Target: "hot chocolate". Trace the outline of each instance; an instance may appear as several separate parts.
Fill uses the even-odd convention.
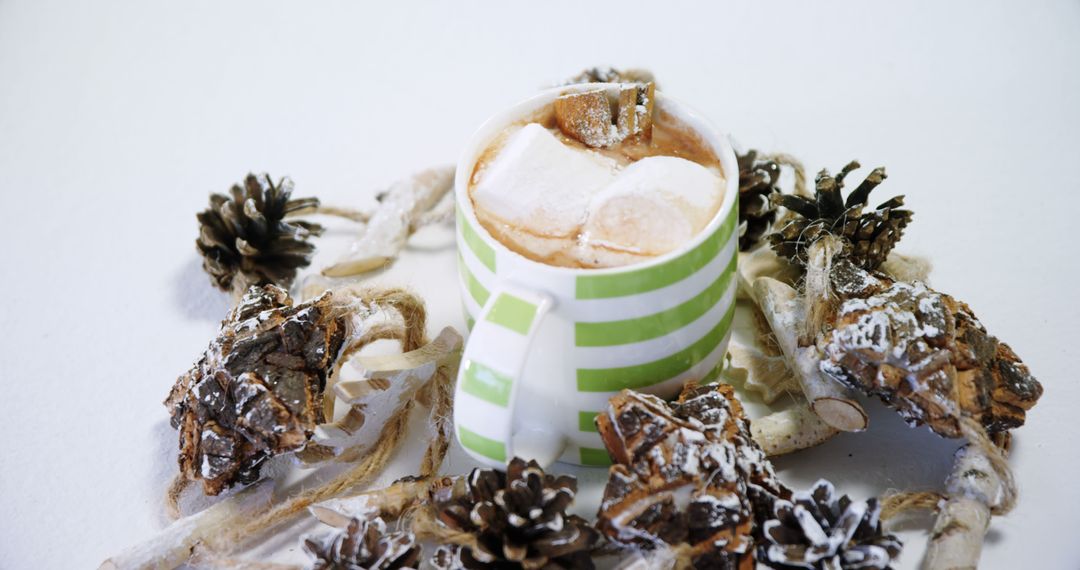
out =
[[[469,192],[478,220],[490,234],[509,248],[533,260],[553,265],[590,268],[611,267],[635,263],[672,251],[693,238],[712,220],[721,204],[725,182],[718,158],[696,132],[670,114],[652,107],[652,91],[639,86],[637,99],[626,99],[627,86],[606,86],[590,92],[565,95],[537,114],[506,129],[481,155],[470,177]]]

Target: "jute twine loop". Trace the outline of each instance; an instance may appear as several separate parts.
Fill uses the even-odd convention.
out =
[[[881,509],[880,516],[881,520],[888,520],[910,511],[922,510],[937,511],[942,500],[947,499],[943,494],[931,491],[915,492],[902,492],[892,491],[887,493],[880,498]]]
[[[381,431],[377,443],[356,466],[322,485],[302,492],[221,536],[208,545],[215,552],[227,552],[241,545],[245,539],[275,526],[294,516],[309,506],[336,496],[360,484],[372,476],[382,471],[389,462],[406,432],[409,414],[414,404],[414,400],[410,399],[401,404]]]
[[[430,539],[442,544],[451,544],[473,549],[478,545],[476,535],[466,532],[454,530],[438,522],[435,517],[433,508],[429,505],[422,505],[407,513],[407,524],[411,531],[420,539]]]
[[[787,166],[793,169],[794,177],[794,183],[793,194],[800,196],[809,197],[810,194],[807,188],[807,179],[804,165],[798,159],[791,155],[786,153],[774,153],[764,157],[773,161],[782,166]]]
[[[179,499],[183,492],[190,485],[190,480],[181,473],[177,473],[173,478],[166,492],[165,501],[166,513],[172,521],[180,518],[182,514],[179,504]]]
[[[453,395],[456,370],[451,370],[440,368],[433,379],[423,389],[428,392],[431,407],[430,416],[432,439],[426,450],[421,464],[419,473],[422,478],[427,478],[435,475],[442,464],[449,450],[452,427]]]
[[[973,418],[965,416],[958,419],[961,431],[969,442],[967,446],[973,446],[986,457],[1000,482],[1001,492],[1001,499],[994,504],[988,505],[992,514],[999,516],[1007,514],[1015,507],[1018,493],[1014,476],[1005,456],[1005,449],[994,443],[982,425]],[[937,492],[923,491],[921,492],[889,492],[881,497],[881,519],[887,520],[913,510],[938,510],[943,502],[948,500],[948,496]],[[1007,443],[1009,438],[1002,438],[1002,443]]]

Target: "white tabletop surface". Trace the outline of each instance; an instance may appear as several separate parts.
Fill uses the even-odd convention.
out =
[[[990,331],[1012,345],[1046,387],[1045,395],[1017,436],[1012,462],[1022,491],[1014,513],[992,522],[982,568],[1080,568],[1080,447],[1075,408],[1080,402],[1077,269],[1076,158],[1080,144],[1080,2],[773,3],[666,7],[657,2],[432,4],[333,2],[197,2],[0,0],[0,177],[3,298],[0,308],[0,431],[6,442],[0,461],[0,568],[87,568],[163,527],[162,490],[175,469],[176,437],[161,403],[172,384],[208,343],[227,308],[227,298],[210,287],[195,250],[195,212],[251,169],[294,178],[298,195],[317,195],[329,204],[370,206],[374,191],[422,166],[453,161],[472,130],[488,115],[588,65],[651,67],[665,91],[687,101],[746,146],[794,153],[812,169],[838,168],[852,158],[889,168],[881,197],[903,192],[916,215],[900,249],[934,258],[933,285],[970,303]],[[777,463],[786,482],[802,488],[822,475],[860,499],[890,488],[937,488],[949,470],[956,443],[904,426],[892,413],[872,404],[872,428]],[[422,234],[400,263],[373,281],[410,286],[428,300],[432,328],[461,325],[449,231]],[[926,528],[915,523],[901,532],[908,545],[897,568],[916,568],[923,555]],[[326,265],[349,240],[346,226],[324,239],[315,265]],[[595,501],[603,472],[583,473],[584,502]],[[382,483],[414,469],[413,449],[398,459]],[[445,468],[459,473],[471,465],[457,449]],[[276,559],[301,560],[290,537]]]

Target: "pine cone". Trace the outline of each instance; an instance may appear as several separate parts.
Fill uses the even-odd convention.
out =
[[[585,83],[655,83],[654,75],[649,71],[642,69],[628,69],[621,71],[612,67],[594,67],[583,71],[577,75],[564,82],[564,85],[571,85]]]
[[[490,469],[474,469],[466,479],[457,479],[434,489],[431,500],[439,523],[453,531],[470,533],[475,536],[477,546],[445,549],[437,553],[434,562],[443,568],[490,569],[592,569],[591,550],[599,538],[595,530],[582,518],[564,513],[576,495],[576,479],[570,476],[546,475],[536,462],[515,458],[509,464],[505,473]]]
[[[763,564],[776,569],[853,570],[886,570],[893,559],[900,554],[902,544],[895,536],[884,534],[879,519],[880,507],[875,498],[864,502],[852,502],[846,495],[834,500],[835,489],[829,481],[819,480],[811,491],[795,493],[791,501],[778,500],[774,508],[774,517],[764,522],[763,528],[764,542],[759,548],[759,559]]]
[[[836,235],[845,241],[845,254],[859,267],[872,270],[881,265],[901,237],[904,229],[911,220],[913,212],[900,208],[903,204],[903,196],[897,196],[883,203],[870,212],[864,213],[870,192],[886,178],[884,167],[875,168],[861,184],[844,200],[841,193],[845,176],[861,165],[853,160],[841,170],[835,178],[823,169],[816,178],[816,191],[814,199],[788,194],[775,195],[773,199],[793,213],[791,219],[779,230],[769,235],[770,244],[776,253],[799,265],[806,265],[808,247],[819,237],[826,234]]]
[[[303,548],[313,560],[310,569],[315,570],[415,570],[419,567],[420,549],[416,542],[416,537],[410,532],[400,531],[388,532],[384,521],[377,517],[371,520],[356,518],[352,518],[347,527],[317,539],[305,538],[303,542]]]
[[[770,200],[770,194],[779,192],[780,165],[771,159],[758,159],[757,150],[751,150],[746,153],[738,156],[739,176],[739,220],[740,226],[739,247],[743,252],[752,249],[770,229],[776,218],[776,209]]]
[[[772,510],[773,501],[790,494],[776,479],[771,464],[751,438],[748,423],[730,385],[702,386],[687,384],[678,401],[670,405],[657,397],[626,390],[611,399],[608,412],[597,417],[598,429],[613,460],[598,517],[597,528],[612,541],[651,549],[661,544],[690,546],[690,556],[695,568],[724,569],[753,569],[755,518]]]
[[[203,257],[203,266],[216,287],[224,291],[244,291],[251,285],[273,284],[288,287],[294,279],[298,269],[308,266],[314,247],[307,238],[323,233],[323,228],[316,224],[299,220],[283,220],[289,213],[319,205],[317,198],[289,199],[294,185],[288,178],[282,179],[276,186],[266,174],[259,177],[249,173],[242,185],[234,185],[230,191],[231,197],[215,193],[210,196],[210,207],[197,215],[201,230],[196,244]]]
[[[926,423],[941,436],[957,437],[961,435],[958,419],[961,415],[972,417],[992,433],[1019,427],[1025,420],[1025,411],[1034,406],[1042,393],[1042,388],[1010,347],[989,334],[966,304],[917,282],[911,283],[895,281],[882,274],[872,274],[841,262],[833,268],[832,279],[835,288],[846,301],[839,306],[833,326],[820,343],[824,354],[820,368],[824,374],[865,393],[878,396],[913,425]]]
[[[172,426],[180,431],[180,469],[189,480],[202,479],[204,491],[213,496],[237,482],[245,484],[255,481],[265,458],[303,447],[322,417],[321,401],[327,373],[343,344],[346,328],[345,320],[332,309],[330,293],[294,307],[285,290],[273,285],[250,288],[223,323],[218,336],[191,369],[177,380],[164,404],[170,409]]]

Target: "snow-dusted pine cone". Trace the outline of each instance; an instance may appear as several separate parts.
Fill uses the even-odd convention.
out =
[[[202,480],[204,492],[213,496],[236,483],[247,484],[257,479],[261,464],[270,456],[301,448],[322,418],[322,395],[328,371],[337,357],[346,333],[345,319],[334,312],[329,294],[295,306],[285,290],[273,285],[251,288],[223,322],[219,333],[190,371],[178,378],[165,403],[170,412],[172,426],[180,431],[180,472],[190,480]]]
[[[573,570],[594,568],[590,554],[600,535],[583,519],[565,512],[574,499],[577,487],[576,479],[570,476],[546,475],[536,462],[515,458],[510,462],[505,473],[492,469],[475,469],[465,478],[433,489],[431,499],[438,523],[453,531],[475,535],[476,547],[449,547],[437,552],[433,561],[438,567],[448,569],[492,569],[507,570],[547,568]]]
[[[730,385],[698,386],[690,383],[676,402],[670,404],[654,396],[626,390],[611,398],[609,410],[597,418],[598,429],[613,460],[598,517],[597,528],[613,542],[651,549],[664,546],[689,546],[687,553],[696,569],[750,569],[754,568],[755,521],[760,514],[771,513],[774,500],[790,494],[776,479],[772,466],[750,435],[748,423]]]
[[[642,69],[629,69],[619,70],[612,67],[595,67],[584,70],[577,75],[566,80],[564,84],[569,85],[585,83],[644,83],[655,82],[655,78],[650,71]]]
[[[960,416],[972,417],[992,433],[1019,427],[1044,390],[1009,346],[988,333],[968,305],[948,295],[936,291],[919,282],[907,283],[857,269],[844,260],[833,266],[832,277],[835,291],[845,298],[820,344],[823,354],[820,369],[826,375],[850,387],[881,398],[913,425],[925,423],[943,437],[960,437]]]
[[[241,185],[233,185],[229,195],[211,194],[209,208],[196,215],[201,229],[196,244],[203,257],[203,266],[214,284],[223,291],[237,290],[242,292],[252,285],[275,284],[288,287],[296,276],[297,270],[308,265],[315,247],[307,239],[321,233],[324,229],[317,224],[299,220],[284,220],[288,214],[320,205],[317,198],[291,199],[292,183],[287,177],[275,184],[269,176],[249,174]]]
[[[346,528],[340,529],[318,538],[305,537],[303,544],[304,551],[312,558],[311,570],[416,570],[420,563],[420,548],[413,533],[405,531],[387,532],[386,523],[380,518],[369,519],[352,518]]]
[[[883,533],[879,518],[880,507],[875,498],[864,502],[852,502],[846,495],[836,498],[832,483],[820,479],[810,492],[796,492],[790,501],[780,500],[774,504],[774,517],[764,522],[763,529],[764,543],[759,546],[759,561],[772,568],[786,570],[802,569],[825,570],[886,570],[901,550],[902,544],[895,536]]]
[[[791,217],[780,229],[768,236],[771,247],[780,256],[800,265],[807,264],[807,253],[811,244],[823,235],[832,234],[844,240],[844,253],[857,265],[866,269],[875,269],[883,263],[902,235],[904,229],[911,220],[912,212],[902,208],[903,196],[894,197],[865,213],[870,192],[886,178],[884,168],[875,168],[859,186],[844,199],[841,193],[845,177],[861,165],[853,160],[834,177],[824,169],[817,175],[815,196],[811,198],[789,194],[774,194],[773,199],[792,213]]]

